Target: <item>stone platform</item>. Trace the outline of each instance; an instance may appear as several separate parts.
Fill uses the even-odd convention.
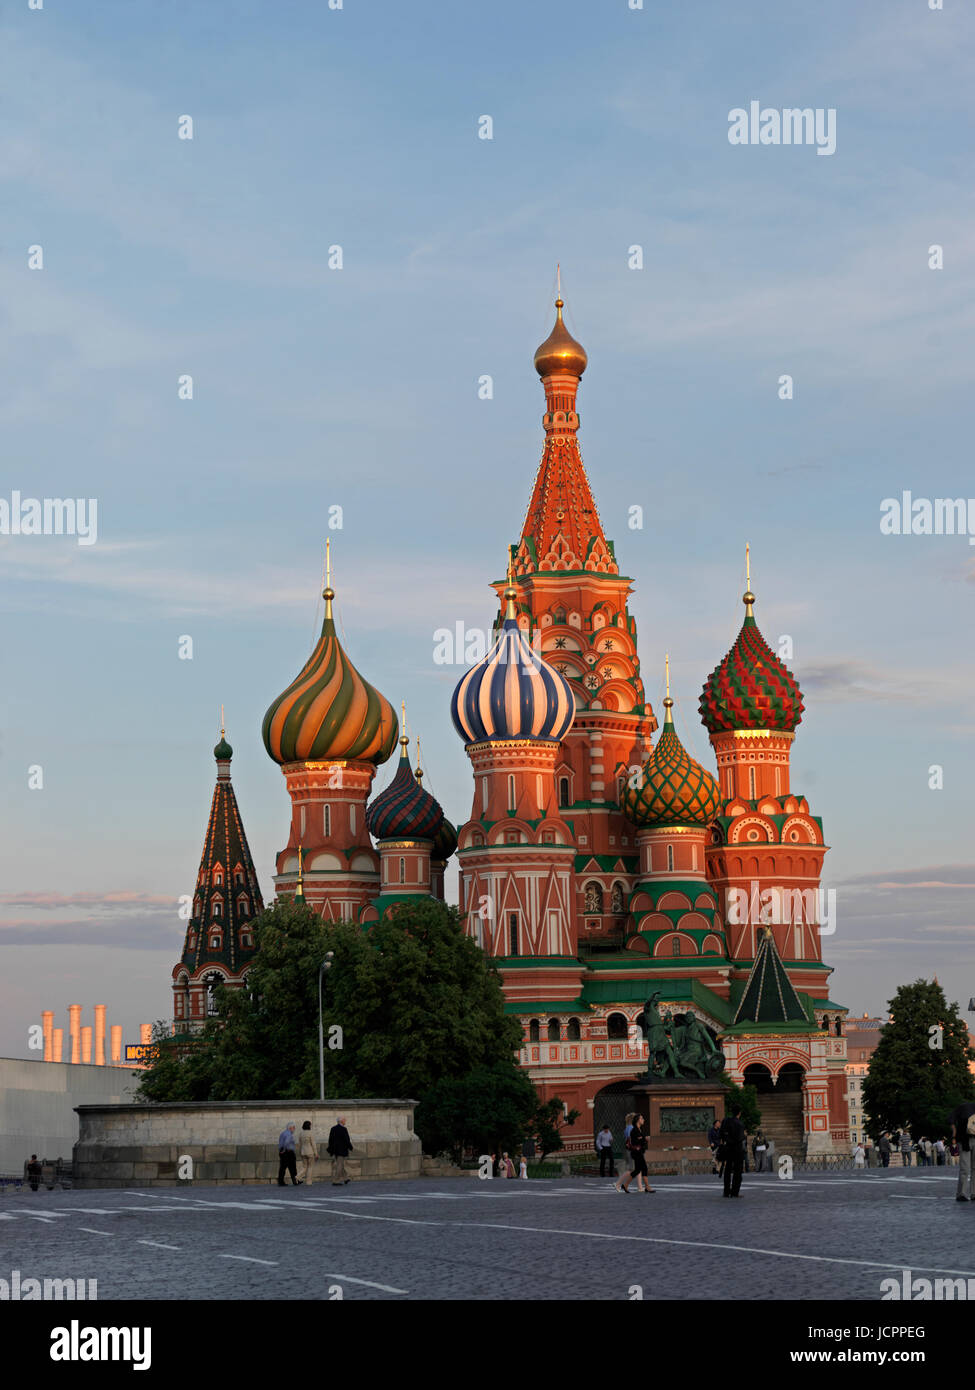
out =
[[[192,1179],[198,1183],[231,1184],[266,1184],[278,1177],[278,1136],[290,1120],[296,1124],[296,1143],[304,1120],[311,1120],[313,1136],[321,1156],[315,1171],[316,1181],[327,1179],[330,1161],[325,1151],[329,1129],[343,1115],[354,1147],[346,1165],[350,1178],[395,1179],[421,1177],[422,1166],[421,1144],[412,1127],[416,1101],[404,1099],[283,1101],[98,1105],[78,1106],[79,1138],[73,1152],[74,1185],[79,1188],[115,1188],[189,1185],[178,1176],[181,1159],[192,1158]]]

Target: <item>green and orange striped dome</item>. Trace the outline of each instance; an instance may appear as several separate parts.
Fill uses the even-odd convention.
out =
[[[319,641],[299,675],[270,706],[263,719],[262,737],[269,756],[279,764],[309,761],[339,761],[356,759],[379,765],[387,760],[396,746],[399,725],[391,705],[381,693],[365,681],[347,657],[336,635],[332,612],[333,589],[325,587],[326,612]]]
[[[625,786],[619,805],[624,815],[638,827],[707,826],[717,815],[721,801],[720,789],[714,777],[688,754],[676,734],[671,716],[672,701],[668,695],[664,702],[666,716],[661,734],[642,771],[641,786],[635,787]]]

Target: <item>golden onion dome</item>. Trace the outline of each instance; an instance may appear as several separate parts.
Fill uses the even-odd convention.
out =
[[[537,348],[534,358],[535,369],[543,379],[552,374],[563,372],[580,378],[587,365],[587,355],[584,349],[569,333],[563,321],[562,312],[564,301],[559,297],[556,301],[557,316],[555,326],[547,339]]]

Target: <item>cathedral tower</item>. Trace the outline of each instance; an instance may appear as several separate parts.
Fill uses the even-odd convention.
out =
[[[386,762],[396,745],[398,726],[392,707],[381,693],[365,681],[347,657],[336,635],[332,607],[334,596],[329,577],[324,591],[325,613],[320,639],[299,675],[269,707],[261,730],[268,755],[281,766],[292,803],[292,822],[287,846],[277,855],[276,895],[291,896],[296,892],[301,855],[304,898],[318,913],[332,920],[354,920],[380,889],[379,858],[370,841],[366,820],[366,805],[378,764]]]
[[[455,728],[464,740],[474,773],[475,788],[470,820],[460,829],[461,910],[466,914],[467,930],[491,956],[506,958],[505,992],[512,1001],[535,997],[575,999],[579,992],[580,968],[574,960],[573,835],[558,805],[555,775],[561,742],[573,723],[574,703],[570,683],[532,648],[516,617],[514,585],[504,588],[505,614],[498,637],[485,658],[460,679],[450,707]],[[551,958],[549,969],[538,971],[539,958]],[[521,960],[530,958],[533,966],[524,971]]]
[[[790,790],[790,754],[803,707],[799,684],[762,637],[754,618],[755,597],[749,584],[744,595],[745,619],[735,644],[707,679],[699,709],[716,755],[722,800],[708,850],[708,872],[720,900],[730,956],[739,979],[749,971],[756,956],[762,927],[771,926],[777,950],[797,988],[826,1000],[828,968],[822,964],[820,928],[820,875],[826,850],[820,818],[810,813],[807,799]]]
[[[639,769],[649,752],[656,723],[640,678],[636,625],[626,606],[633,581],[620,574],[612,543],[604,535],[579,448],[576,396],[588,356],[564,326],[562,297],[557,298],[554,330],[535,352],[534,364],[545,392],[544,446],[520,540],[510,550],[518,624],[542,655],[569,684],[576,709],[575,720],[556,757],[554,770],[559,811],[572,826],[578,849],[573,918],[573,955],[581,942],[595,949],[622,945],[625,917],[619,898],[639,870],[634,834],[619,810],[618,796],[625,777]]]
[[[185,1032],[216,1014],[215,988],[219,985],[241,986],[254,952],[253,920],[263,909],[262,897],[231,779],[230,767],[233,751],[221,730],[221,739],[214,749],[217,777],[181,960],[173,970],[174,1014],[175,1032]]]

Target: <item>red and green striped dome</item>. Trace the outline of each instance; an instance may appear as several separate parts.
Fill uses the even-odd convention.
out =
[[[638,827],[707,826],[717,814],[721,800],[720,790],[714,777],[688,754],[676,734],[671,716],[672,701],[669,696],[664,701],[666,716],[661,734],[642,772],[642,786],[624,788],[620,803],[623,814]]]
[[[712,733],[725,731],[759,729],[793,732],[800,721],[803,709],[802,695],[797,681],[765,641],[756,625],[752,610],[754,595],[749,592],[744,595],[746,616],[738,638],[729,652],[707,679],[700,701],[700,713],[705,727]]]
[[[391,706],[384,696],[361,677],[346,655],[337,638],[332,613],[333,589],[325,589],[326,610],[320,639],[299,675],[266,711],[262,728],[263,741],[271,758],[281,765],[295,762],[361,760],[378,765],[388,760],[397,742],[398,722]]]

